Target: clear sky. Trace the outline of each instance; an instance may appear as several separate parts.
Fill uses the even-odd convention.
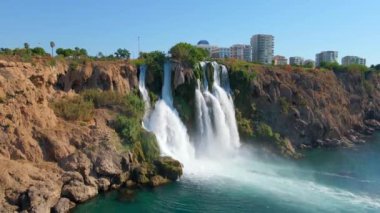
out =
[[[301,56],[314,59],[315,53],[325,50],[338,50],[340,58],[347,55],[357,55],[367,58],[367,64],[380,63],[380,0],[207,0],[104,0],[1,0],[0,7],[0,47],[22,47],[24,42],[29,42],[31,46],[42,46],[48,49],[50,40],[55,41],[57,47],[73,47],[77,46],[85,48],[94,55],[101,51],[106,54],[110,54],[119,47],[129,49],[135,57],[137,50],[137,37],[141,36],[141,51],[159,50],[166,51],[174,44],[181,41],[195,44],[198,40],[206,39],[212,44],[228,47],[233,44],[240,43],[249,43],[251,35],[260,33],[271,34],[275,36],[275,54],[290,56]]]

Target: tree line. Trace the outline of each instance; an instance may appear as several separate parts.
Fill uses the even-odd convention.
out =
[[[57,56],[68,58],[84,58],[107,59],[122,59],[129,60],[131,54],[127,49],[121,48],[117,49],[113,54],[106,56],[100,52],[95,56],[90,56],[85,48],[75,47],[73,48],[56,48],[55,52]],[[50,54],[46,52],[44,48],[40,47],[31,47],[29,43],[25,42],[23,45],[23,48],[13,48],[15,49],[7,48],[0,48],[0,55],[19,56],[23,57],[27,56],[31,57],[32,56],[49,56],[54,57],[54,49],[56,45],[54,41],[51,41],[50,44],[51,50]]]

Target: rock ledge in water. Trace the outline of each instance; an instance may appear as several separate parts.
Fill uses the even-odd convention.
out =
[[[175,181],[183,174],[182,165],[180,162],[170,157],[160,157],[160,158],[154,161],[154,164],[157,168],[159,176],[160,175],[165,178],[167,178],[172,181]]]

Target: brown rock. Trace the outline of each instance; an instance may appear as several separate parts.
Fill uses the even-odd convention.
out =
[[[74,203],[68,199],[66,198],[60,198],[60,199],[54,207],[53,206],[52,212],[55,213],[65,213],[69,212],[69,210],[75,207],[75,203]]]
[[[169,180],[158,175],[156,175],[150,178],[150,180],[149,185],[153,187],[157,187],[158,186],[163,185],[169,182]]]
[[[98,193],[98,191],[96,187],[90,186],[85,185],[83,182],[81,182],[74,180],[76,181],[72,181],[68,184],[64,185],[64,187],[62,189],[62,196],[66,197],[73,201],[80,203],[81,203],[91,198],[95,197]]]
[[[106,178],[101,178],[97,180],[97,183],[99,190],[104,191],[108,191],[111,184],[111,182]]]

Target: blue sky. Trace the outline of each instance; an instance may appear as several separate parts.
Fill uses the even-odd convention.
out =
[[[314,59],[315,53],[325,50],[338,50],[340,58],[346,55],[357,55],[367,58],[367,64],[380,63],[380,0],[374,0],[227,0],[132,0],[109,0],[105,1],[75,0],[1,0],[0,27],[0,47],[21,47],[24,42],[29,42],[31,46],[42,46],[48,49],[50,40],[55,41],[57,47],[73,47],[77,46],[85,48],[92,54],[100,52],[109,54],[120,47],[129,49],[136,57],[137,47],[137,37],[141,36],[141,47],[143,51],[159,50],[166,51],[174,44],[181,41],[195,43],[201,39],[206,39],[213,44],[227,47],[236,43],[249,43],[250,37],[254,34],[263,33],[275,35],[275,53],[287,56],[301,56]]]

